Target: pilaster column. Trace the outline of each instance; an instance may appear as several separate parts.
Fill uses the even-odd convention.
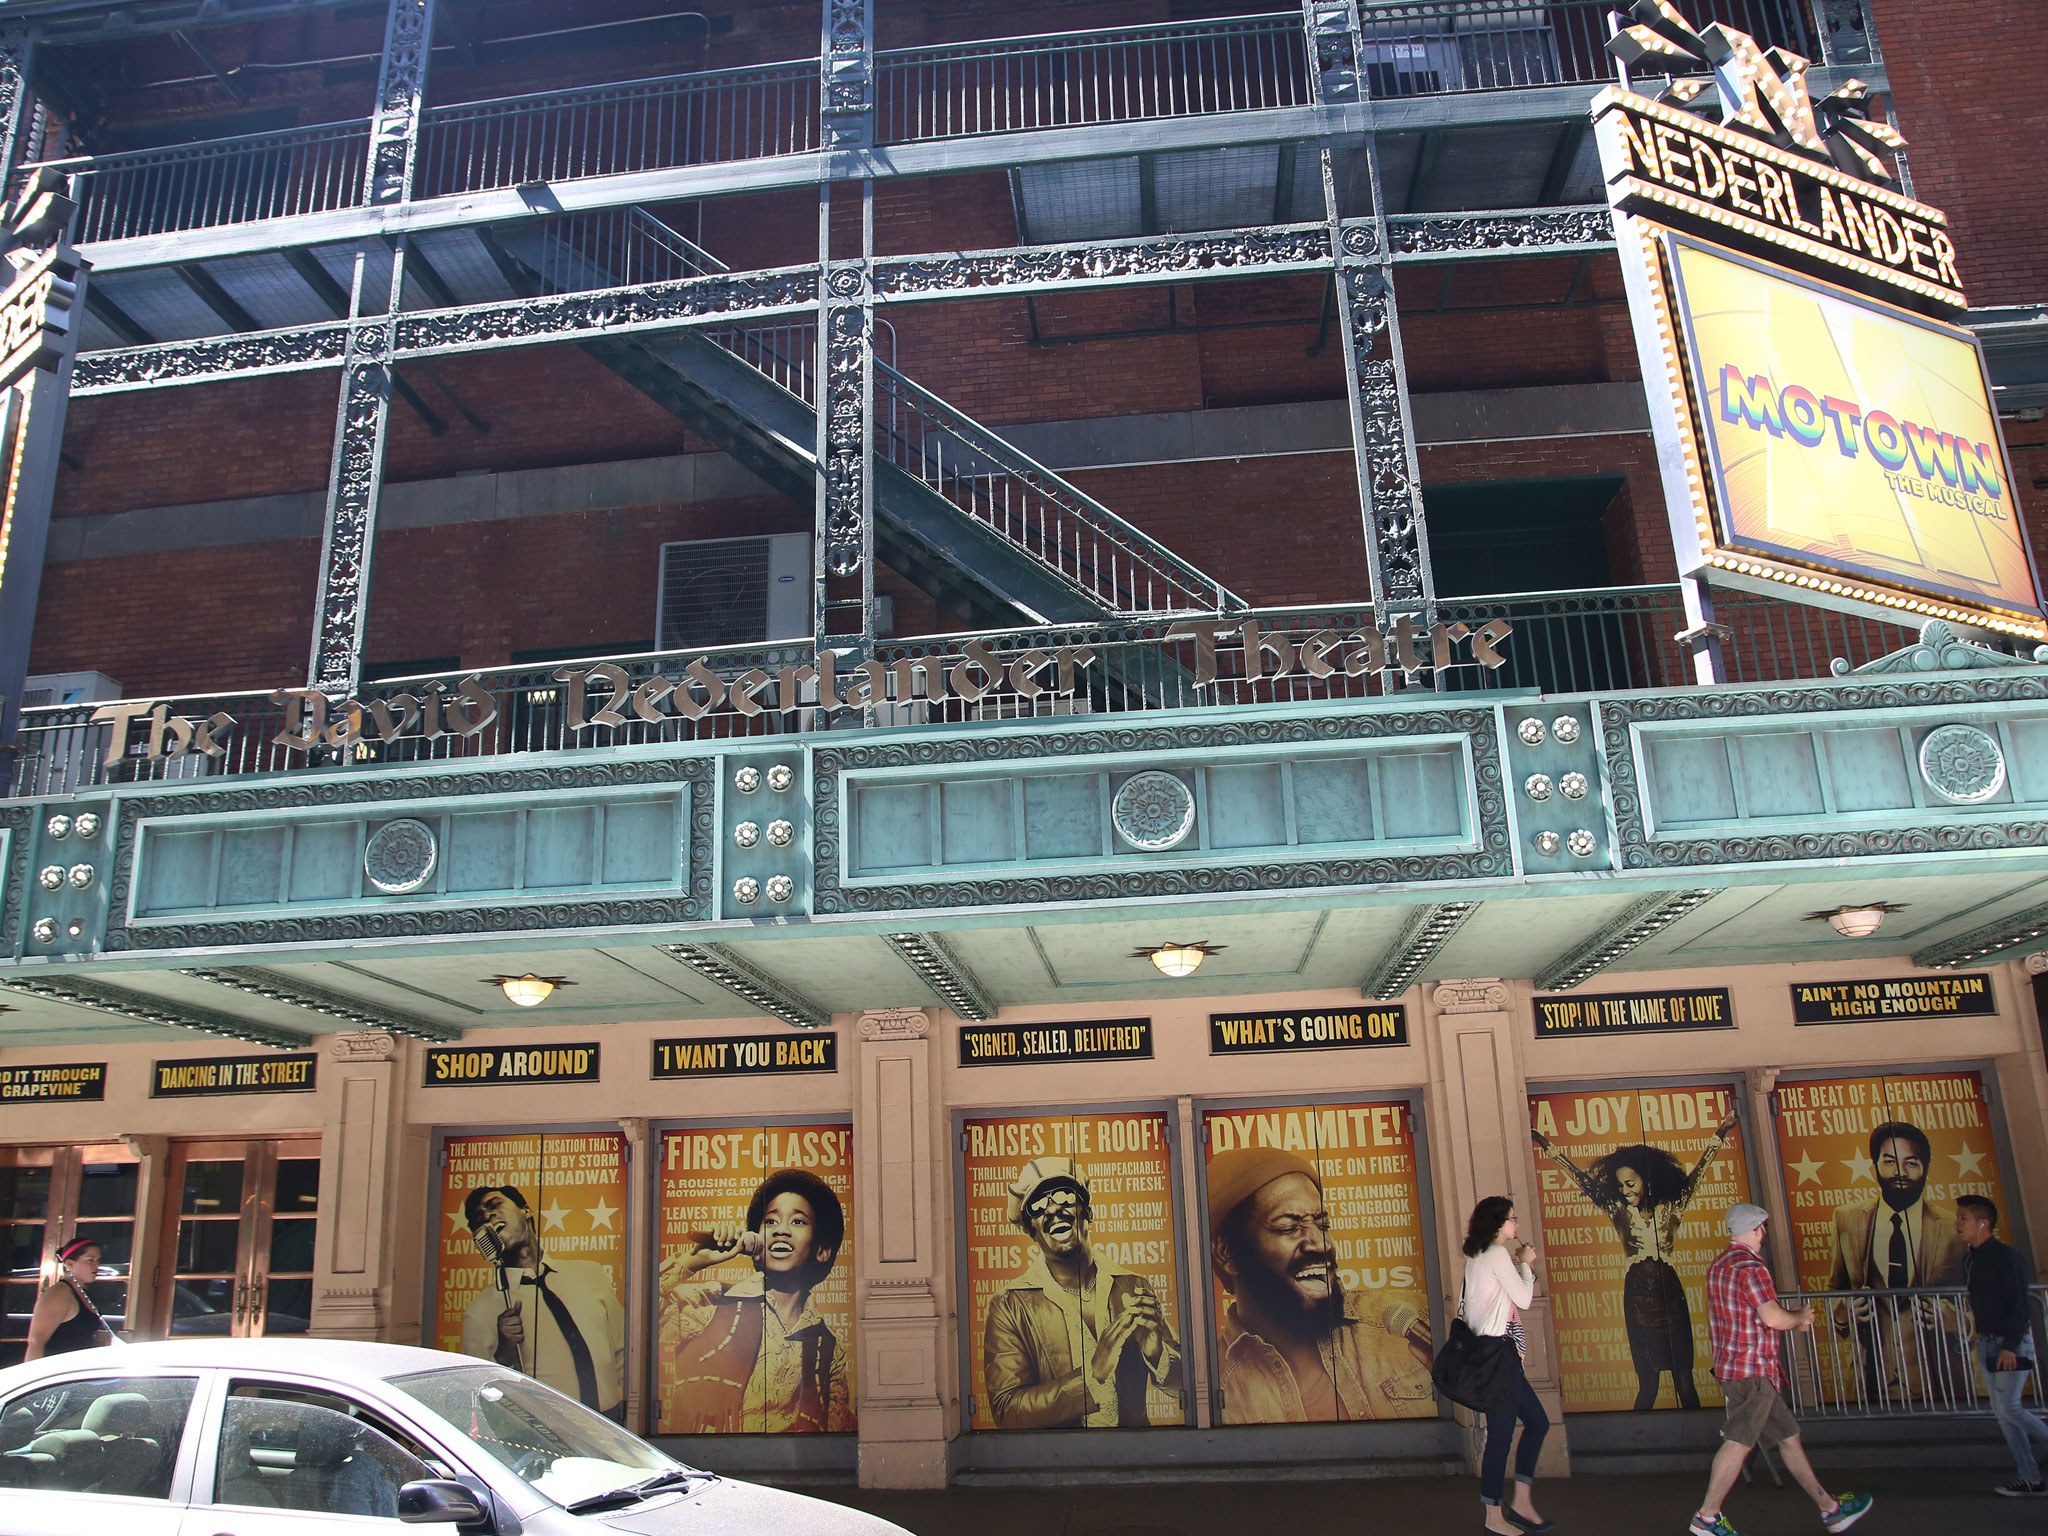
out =
[[[29,85],[34,45],[34,30],[23,23],[0,28],[0,183],[11,184],[14,170],[28,149],[32,138],[33,114],[37,110]]]
[[[948,1417],[945,1387],[951,1352],[946,1348],[947,1276],[939,1241],[941,1201],[936,1153],[943,1145],[934,1093],[935,1066],[928,1014],[915,1008],[864,1012],[856,1024],[857,1080],[855,1131],[857,1234],[856,1305],[859,1370],[859,1480],[861,1487],[945,1487],[947,1480]]]
[[[626,1117],[618,1122],[627,1142],[626,1254],[659,1254],[659,1233],[654,1229],[648,1158],[649,1120],[645,1117]],[[653,1351],[649,1325],[649,1304],[637,1294],[640,1278],[637,1268],[629,1265],[624,1284],[627,1328],[627,1362],[650,1360]],[[655,1432],[651,1414],[645,1408],[646,1369],[627,1370],[625,1409],[627,1426],[644,1435]]]
[[[387,1339],[394,1309],[385,1278],[394,1269],[394,1238],[399,1214],[394,1208],[400,1120],[395,1101],[401,1053],[397,1037],[384,1031],[359,1031],[331,1036],[328,1063],[323,1070],[320,1211],[315,1250],[315,1300],[310,1331],[318,1336],[370,1340]]]
[[[1429,1134],[1443,1261],[1442,1277],[1446,1318],[1455,1315],[1462,1278],[1462,1235],[1472,1207],[1485,1196],[1506,1194],[1526,1217],[1537,1213],[1537,1173],[1528,1128],[1527,1085],[1517,1047],[1517,1031],[1527,1025],[1512,1009],[1511,990],[1498,978],[1445,981],[1433,988],[1425,1011],[1430,1059]],[[1538,1471],[1545,1477],[1570,1474],[1547,1276],[1539,1264],[1535,1298],[1523,1316],[1528,1340],[1527,1375],[1553,1424]],[[1467,1443],[1477,1462],[1478,1436]],[[1472,1423],[1470,1412],[1460,1409],[1461,1422]]]
[[[161,1232],[165,1207],[169,1138],[161,1134],[127,1134],[120,1138],[139,1162],[129,1267],[128,1336],[133,1339],[149,1337],[149,1323],[161,1280]]]
[[[400,235],[392,244],[388,274],[372,274],[371,263],[383,261],[366,247],[357,253],[350,303],[351,334],[339,398],[307,686],[338,695],[352,693],[360,677],[383,464],[395,374],[393,358],[396,318],[404,297],[406,237]],[[391,0],[365,172],[364,198],[372,207],[401,203],[411,197],[436,0]],[[382,288],[382,309],[366,316],[366,298]]]

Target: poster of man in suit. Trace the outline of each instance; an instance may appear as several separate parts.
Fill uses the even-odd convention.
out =
[[[1963,1246],[1955,1234],[1955,1199],[1974,1192],[2005,1204],[1989,1099],[1980,1073],[1959,1071],[1781,1082],[1775,1093],[1777,1127],[1800,1284],[1807,1291],[1868,1292],[1831,1309],[1835,1334],[1850,1347],[1822,1353],[1826,1366],[1822,1388],[1832,1399],[1899,1403],[1974,1397],[1974,1382],[1955,1344],[1955,1317],[1947,1302],[1923,1293],[1962,1285]]]
[[[451,1136],[446,1140],[436,1233],[438,1275],[433,1342],[439,1348],[469,1353],[517,1369],[615,1419],[623,1420],[625,1400],[625,1140],[616,1132]]]

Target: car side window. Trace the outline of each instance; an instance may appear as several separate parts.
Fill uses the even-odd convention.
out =
[[[224,1410],[218,1451],[213,1502],[217,1504],[396,1518],[398,1489],[405,1483],[438,1475],[421,1458],[422,1448],[351,1401],[335,1395],[268,1384],[235,1381]]]
[[[168,1499],[177,1452],[195,1395],[195,1377],[109,1377],[42,1385],[0,1403],[0,1487]]]

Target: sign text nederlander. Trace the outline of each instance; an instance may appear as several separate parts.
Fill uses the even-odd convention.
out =
[[[676,721],[693,722],[720,711],[751,717],[911,703],[974,703],[992,695],[1025,700],[1074,697],[1103,663],[1095,648],[1073,645],[1003,653],[982,639],[969,639],[958,653],[853,663],[827,649],[808,662],[722,675],[700,656],[673,674],[636,679],[624,668],[608,662],[556,671],[567,731],[573,736]],[[1194,651],[1193,685],[1199,689],[1224,681],[1405,675],[1455,667],[1501,668],[1506,661],[1500,647],[1514,631],[1508,620],[1422,626],[1403,614],[1386,629],[1279,631],[1256,621],[1187,623],[1168,630],[1161,643]],[[478,736],[501,717],[501,702],[478,675],[367,699],[333,699],[316,688],[277,689],[284,720],[268,744],[289,751]],[[104,757],[109,767],[129,758],[221,757],[240,722],[225,711],[202,717],[176,715],[166,703],[126,699],[97,708],[91,722],[110,727]],[[1235,656],[1237,672],[1225,670],[1222,660]]]

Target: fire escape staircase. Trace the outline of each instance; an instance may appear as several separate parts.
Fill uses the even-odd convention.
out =
[[[879,358],[875,359],[874,474],[877,550],[882,560],[936,596],[962,604],[977,623],[1083,624],[1139,614],[1233,612],[1245,602],[1071,484]],[[807,506],[816,496],[815,330],[786,325],[599,339],[582,344],[587,352],[782,493]],[[578,250],[575,227],[501,226],[476,233],[508,285],[525,296],[600,289],[642,279],[649,268],[672,277],[725,271],[723,264],[643,210],[630,209],[626,240],[607,239],[602,255]]]

